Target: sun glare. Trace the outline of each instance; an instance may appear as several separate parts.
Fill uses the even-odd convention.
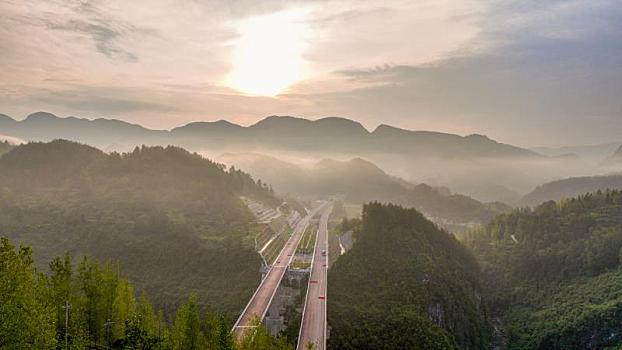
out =
[[[234,64],[234,69],[228,78],[228,85],[246,94],[268,96],[276,96],[294,83],[302,79],[304,62],[301,56],[305,46],[305,38],[306,26],[303,21],[307,11],[301,10],[291,10],[268,15],[251,18],[238,26],[240,36],[235,45]]]

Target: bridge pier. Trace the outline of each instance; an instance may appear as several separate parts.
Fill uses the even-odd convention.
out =
[[[302,289],[308,278],[310,271],[309,269],[300,269],[288,268],[281,283],[278,288],[266,315],[264,319],[263,324],[270,333],[275,337],[285,330],[291,320],[287,317],[297,317],[287,313],[288,308],[294,308],[298,317],[302,311],[303,304],[301,302]]]

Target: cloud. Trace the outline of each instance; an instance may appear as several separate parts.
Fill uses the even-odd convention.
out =
[[[99,20],[95,23],[90,23],[80,20],[70,20],[69,22],[59,25],[51,24],[48,28],[55,30],[62,30],[90,36],[94,42],[96,49],[101,53],[110,58],[119,58],[131,62],[136,62],[137,58],[135,54],[119,46],[117,40],[125,34],[121,30],[115,29],[103,23],[103,21]]]
[[[416,65],[384,65],[368,68],[335,71],[334,75],[365,85],[357,89],[314,96],[318,104],[329,104],[342,111],[341,102],[355,107],[350,111],[355,115],[359,113],[398,124],[424,128],[431,125],[460,132],[485,132],[520,144],[545,143],[599,142],[605,140],[619,140],[622,133],[622,59],[622,11],[613,0],[593,2],[556,2],[540,5],[542,2],[504,2],[505,6],[495,7],[480,20],[483,29],[470,45],[454,53],[451,57],[428,64]]]
[[[0,99],[3,111],[21,116],[43,108],[63,114],[110,114],[156,128],[170,127],[192,120],[225,118],[247,123],[272,114],[297,115],[314,118],[333,114],[360,120],[370,129],[383,122],[403,127],[462,133],[484,133],[499,140],[526,145],[619,141],[622,134],[622,9],[615,0],[565,1],[512,0],[499,2],[473,0],[421,1],[328,0],[324,1],[184,0],[182,5],[165,0],[137,1],[8,0],[0,3]],[[249,17],[283,11],[291,7],[309,7],[309,49],[303,53],[310,77],[277,98],[248,97],[222,86],[232,67],[233,44],[239,23]]]
[[[19,145],[27,143],[25,140],[16,137],[4,135],[0,134],[0,141],[6,141],[14,145]]]
[[[101,88],[95,89],[84,87],[79,89],[71,91],[58,91],[46,92],[30,97],[35,104],[43,103],[52,106],[60,106],[68,110],[87,112],[95,112],[105,114],[130,113],[147,111],[152,112],[173,112],[179,109],[174,106],[146,101],[138,99],[131,99],[119,97],[115,97],[115,95],[128,96],[132,96],[124,92],[114,88],[105,89]],[[113,96],[111,97],[103,97],[102,93]]]

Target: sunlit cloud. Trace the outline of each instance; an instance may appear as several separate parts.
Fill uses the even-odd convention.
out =
[[[301,56],[307,46],[306,40],[308,28],[305,22],[305,18],[308,13],[307,9],[294,9],[267,15],[253,17],[244,21],[238,25],[240,36],[235,43],[235,51],[233,61],[233,71],[227,79],[226,84],[244,93],[254,95],[275,96],[304,77],[305,62]]]
[[[579,143],[593,143],[601,139],[618,140],[622,130],[620,106],[622,9],[615,0],[569,1],[394,0],[389,2],[370,0],[234,0],[186,0],[183,6],[169,0],[99,1],[0,1],[0,112],[19,119],[39,109],[62,115],[117,118],[155,128],[171,128],[191,121],[225,119],[248,124],[272,114],[291,115],[314,119],[326,116],[341,116],[358,120],[371,130],[381,122],[402,127],[460,133],[484,133],[495,139],[523,145],[564,143],[569,138]]]

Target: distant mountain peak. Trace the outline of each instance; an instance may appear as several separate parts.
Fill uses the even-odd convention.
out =
[[[481,134],[471,134],[469,135],[464,137],[467,139],[482,140],[489,141],[493,141],[488,136]]]
[[[7,115],[3,114],[0,113],[0,121],[14,121],[12,122],[16,121],[11,117]]]
[[[416,135],[420,136],[424,135],[433,136],[444,136],[457,138],[461,138],[461,136],[453,134],[446,133],[435,131],[413,130],[401,128],[385,124],[381,124],[376,127],[376,129],[371,133],[377,135]]]
[[[339,117],[324,117],[314,121],[314,124],[318,125],[327,126],[333,127],[341,129],[347,129],[351,131],[368,134],[369,132],[362,124],[356,121],[347,118]]]
[[[36,112],[29,115],[25,118],[25,121],[40,120],[54,120],[61,119],[61,118],[51,113],[47,112],[39,111],[40,112]]]
[[[404,129],[385,124],[379,124],[372,132],[372,134],[376,134],[386,132],[411,132],[408,130]]]
[[[305,124],[311,124],[312,121],[304,118],[289,116],[283,116],[273,115],[265,118],[250,126],[252,128],[263,128],[261,127],[271,126],[279,124],[286,124],[290,125],[294,124],[298,125]]]
[[[213,127],[211,126],[218,127],[242,128],[243,127],[239,125],[228,121],[223,119],[215,121],[201,121],[191,122],[183,126],[176,128],[177,129],[189,127],[207,127],[205,126]]]

